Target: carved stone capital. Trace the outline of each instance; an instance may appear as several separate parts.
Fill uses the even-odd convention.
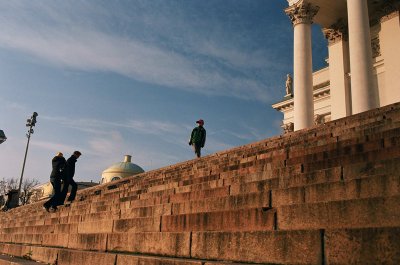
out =
[[[343,33],[337,29],[329,28],[325,28],[322,30],[325,37],[328,41],[329,46],[330,45],[334,44],[343,39]]]
[[[325,28],[323,29],[323,33],[325,37],[328,41],[329,45],[331,45],[341,40],[343,40],[347,41],[348,39],[348,31],[347,24],[345,23],[341,20],[338,21],[338,22],[334,24],[329,28]]]
[[[289,17],[293,25],[294,26],[301,23],[308,24],[312,24],[314,16],[316,15],[319,9],[320,8],[309,3],[304,3],[304,1],[300,1],[285,9],[285,12]]]

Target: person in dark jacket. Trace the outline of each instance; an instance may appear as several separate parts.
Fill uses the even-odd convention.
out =
[[[198,127],[195,127],[192,131],[189,143],[189,145],[192,145],[195,153],[199,159],[201,156],[201,148],[203,148],[205,144],[206,138],[206,131],[203,126],[204,125],[204,121],[201,119],[195,122],[198,124]]]
[[[45,202],[43,206],[46,210],[47,211],[53,211],[57,210],[57,206],[60,198],[61,192],[61,185],[62,171],[65,165],[66,161],[61,152],[58,152],[54,158],[52,160],[52,171],[50,175],[50,183],[52,184],[53,188],[53,195],[49,200]]]
[[[61,193],[59,204],[60,205],[64,204],[64,201],[68,192],[69,187],[71,184],[71,192],[67,200],[67,201],[71,202],[75,200],[75,198],[77,190],[77,185],[75,181],[74,182],[73,177],[75,173],[75,162],[76,164],[78,158],[81,156],[81,152],[77,151],[74,151],[70,158],[67,159],[66,164],[63,171],[63,183],[64,181],[63,187]]]

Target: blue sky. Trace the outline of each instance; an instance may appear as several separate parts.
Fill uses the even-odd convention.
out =
[[[291,23],[282,10],[288,5],[285,0],[190,0],[62,1],[58,0],[24,1],[0,1],[0,127],[9,139],[0,146],[0,178],[20,177],[26,142],[25,120],[35,111],[39,113],[38,120],[30,145],[24,178],[35,178],[42,182],[47,181],[51,170],[51,159],[58,150],[68,157],[76,149],[83,153],[77,164],[76,181],[99,181],[101,172],[112,164],[121,161],[125,154],[131,154],[134,162],[147,171],[195,158],[187,142],[189,135],[198,118],[204,119],[207,132],[207,142],[202,154],[206,155],[280,134],[282,115],[271,108],[271,104],[281,100],[284,95],[285,75],[293,72],[293,31]],[[327,52],[326,43],[318,26],[313,26],[313,56],[314,70],[323,67]]]

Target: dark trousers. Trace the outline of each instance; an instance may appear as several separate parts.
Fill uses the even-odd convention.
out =
[[[68,192],[69,187],[71,184],[71,192],[67,200],[73,202],[71,201],[75,200],[77,189],[77,185],[73,178],[67,178],[64,180],[64,184],[61,192],[60,201],[59,201],[61,205],[64,203],[66,196]]]
[[[192,144],[193,148],[193,149],[197,157],[200,158],[201,156],[201,147],[200,143],[194,143]]]
[[[54,193],[50,199],[44,203],[44,205],[46,208],[53,207],[57,206],[60,199],[61,191],[61,181],[59,177],[51,177],[50,180],[51,185],[52,184]]]

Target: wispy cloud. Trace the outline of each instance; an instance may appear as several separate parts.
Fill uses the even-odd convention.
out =
[[[137,132],[148,134],[159,135],[163,135],[166,133],[175,133],[181,131],[181,129],[187,127],[183,124],[180,124],[166,121],[150,120],[128,120],[113,122],[106,121],[104,120],[83,118],[79,119],[72,119],[64,117],[45,116],[40,117],[43,119],[56,123],[60,124],[62,126],[78,130],[85,132],[97,134],[107,134],[114,129],[119,128],[128,129]]]
[[[113,154],[121,152],[121,151],[125,149],[123,148],[124,142],[122,135],[117,131],[113,131],[109,133],[108,133],[107,137],[95,136],[90,139],[89,139],[88,143],[90,148],[89,151],[93,152],[95,154],[100,155],[109,154]]]
[[[27,110],[27,107],[25,105],[14,102],[11,102],[6,100],[1,97],[0,98],[0,105],[4,108],[13,112],[17,111],[19,112],[23,112]]]
[[[79,148],[75,146],[72,146],[60,143],[46,141],[42,141],[34,139],[36,140],[34,141],[32,141],[31,144],[33,146],[50,151],[55,154],[57,152],[64,152],[69,151],[71,152],[75,150],[78,150]]]
[[[267,63],[258,52],[244,53],[231,47],[227,48],[210,42],[200,45],[194,45],[198,39],[194,37],[193,42],[188,44],[193,50],[188,54],[161,43],[148,42],[134,37],[116,33],[110,33],[103,29],[97,28],[90,24],[90,17],[85,21],[74,21],[73,12],[63,12],[54,5],[49,5],[29,3],[35,12],[28,13],[22,4],[4,3],[0,4],[0,28],[0,47],[16,50],[36,57],[59,66],[87,71],[101,71],[117,73],[139,81],[203,94],[231,96],[246,99],[258,100],[267,102],[270,98],[268,86],[263,81],[248,77],[241,67],[259,67]],[[208,57],[204,58],[192,56],[196,54]],[[93,10],[101,10],[97,7]]]

